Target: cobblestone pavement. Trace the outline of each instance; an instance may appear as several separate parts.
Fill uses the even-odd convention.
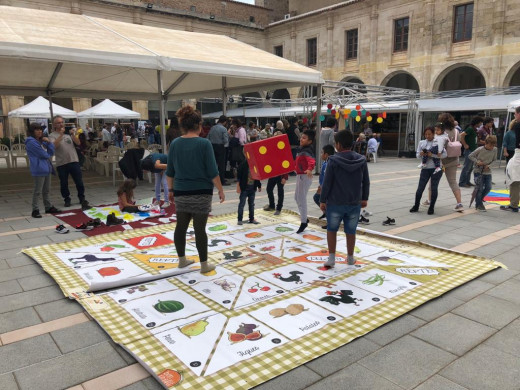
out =
[[[368,209],[373,213],[366,228],[494,259],[509,267],[491,272],[420,307],[357,340],[261,385],[257,389],[437,389],[520,389],[520,216],[489,204],[487,212],[466,211],[462,213],[453,213],[455,201],[446,181],[442,179],[435,214],[430,217],[423,208],[419,213],[409,214],[419,176],[416,159],[383,158],[369,165],[372,185]],[[0,389],[53,389],[72,388],[76,390],[99,389],[158,389],[163,388],[121,348],[114,344],[96,323],[87,317],[79,305],[64,298],[56,284],[37,264],[20,252],[22,248],[84,237],[81,233],[57,234],[53,231],[58,219],[46,215],[41,219],[31,219],[32,180],[24,167],[9,171],[2,167],[0,177]],[[104,204],[117,201],[111,178],[100,176],[93,172],[85,172],[87,199],[93,204]],[[213,213],[217,215],[236,211],[238,197],[233,186],[225,187],[227,200],[224,204],[214,203]],[[291,177],[286,187],[286,209],[297,210],[293,197],[295,184]],[[497,164],[493,171],[494,189],[504,188],[504,172]],[[137,187],[136,198],[153,196],[153,185],[145,183]],[[52,180],[52,199],[57,207],[62,208],[57,179]],[[266,193],[257,193],[256,208],[266,205]],[[472,189],[462,189],[464,205],[468,205]],[[311,215],[321,215],[313,203],[311,190],[309,200]],[[382,226],[387,216],[396,219],[396,226]],[[316,177],[312,188],[318,186]]]

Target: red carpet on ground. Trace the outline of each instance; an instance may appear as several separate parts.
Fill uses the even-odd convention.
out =
[[[127,230],[123,226],[129,226],[134,229],[152,226],[148,222],[152,222],[158,225],[165,224],[164,222],[159,221],[159,219],[168,218],[175,214],[175,206],[173,203],[165,209],[166,214],[155,217],[151,217],[141,221],[126,223],[122,225],[106,226],[105,221],[102,220],[101,226],[96,227],[91,230],[87,230],[83,231],[84,234],[90,237],[102,234]],[[62,211],[54,216],[59,219],[65,224],[70,226],[72,231],[75,226],[80,224],[85,223],[89,220],[89,217],[83,213],[82,209],[68,209]],[[74,215],[60,217],[59,215],[66,214],[70,214],[74,212]],[[114,206],[112,205],[99,205],[99,207]],[[175,219],[170,219],[170,222],[175,222]]]

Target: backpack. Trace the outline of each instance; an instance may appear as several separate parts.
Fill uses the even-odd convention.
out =
[[[456,131],[455,136],[453,142],[448,136],[448,141],[446,147],[447,157],[460,157],[462,153],[462,145],[460,141],[458,140],[459,138],[459,134],[458,130],[454,130]]]

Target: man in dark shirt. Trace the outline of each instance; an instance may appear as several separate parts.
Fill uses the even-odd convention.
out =
[[[227,122],[227,118],[225,115],[221,115],[218,121],[218,123],[212,126],[206,138],[211,142],[215,156],[215,160],[216,160],[220,178],[222,185],[231,185],[225,180],[226,160],[226,148],[229,144],[229,138],[226,126],[225,125]]]
[[[460,136],[460,140],[464,148],[464,156],[465,158],[464,163],[459,179],[459,187],[469,187],[475,184],[470,183],[470,179],[473,168],[473,162],[467,157],[477,148],[477,129],[481,126],[483,122],[483,118],[479,116],[475,116],[471,121],[470,126],[468,126]]]

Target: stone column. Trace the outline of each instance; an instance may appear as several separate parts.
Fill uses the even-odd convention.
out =
[[[296,56],[296,32],[294,24],[291,27],[290,35],[291,41],[291,55],[290,59],[294,62],[298,62]]]
[[[81,6],[80,1],[71,1],[71,13],[74,14],[80,15],[82,13],[81,8]]]
[[[378,61],[377,57],[378,45],[377,46],[378,38],[378,26],[379,22],[378,17],[378,8],[377,4],[374,4],[371,9],[370,16],[370,25],[371,23],[370,32],[370,64],[374,64]],[[370,84],[375,85],[376,83],[375,77],[376,73],[373,70],[370,80],[363,80],[366,84]]]
[[[434,82],[432,72],[432,66],[433,56],[432,49],[435,18],[435,0],[428,0],[425,5],[425,19],[423,41],[424,41],[423,50],[424,50],[423,55],[427,59],[424,64],[422,77],[418,81],[421,92],[431,91]]]
[[[490,71],[489,83],[488,88],[493,87],[503,87],[505,74],[508,70],[502,71],[503,46],[504,42],[504,28],[506,8],[506,0],[493,0],[493,6],[492,25],[493,37],[492,46],[497,50],[493,53],[492,60],[492,65]]]
[[[148,101],[142,100],[134,100],[136,101],[132,101],[132,110],[140,113],[141,115],[141,120],[145,120],[149,119],[148,110]]]
[[[8,118],[4,126],[4,136],[12,138],[18,134],[25,134],[26,130],[23,118]],[[2,96],[2,106],[5,117],[11,111],[20,107],[24,105],[24,96]]]
[[[89,98],[72,98],[73,107],[73,111],[80,112],[92,107],[92,100]]]
[[[333,17],[334,16],[330,15],[327,18],[327,48],[326,67],[329,71],[332,68],[333,64],[333,26],[334,28],[333,21]]]

